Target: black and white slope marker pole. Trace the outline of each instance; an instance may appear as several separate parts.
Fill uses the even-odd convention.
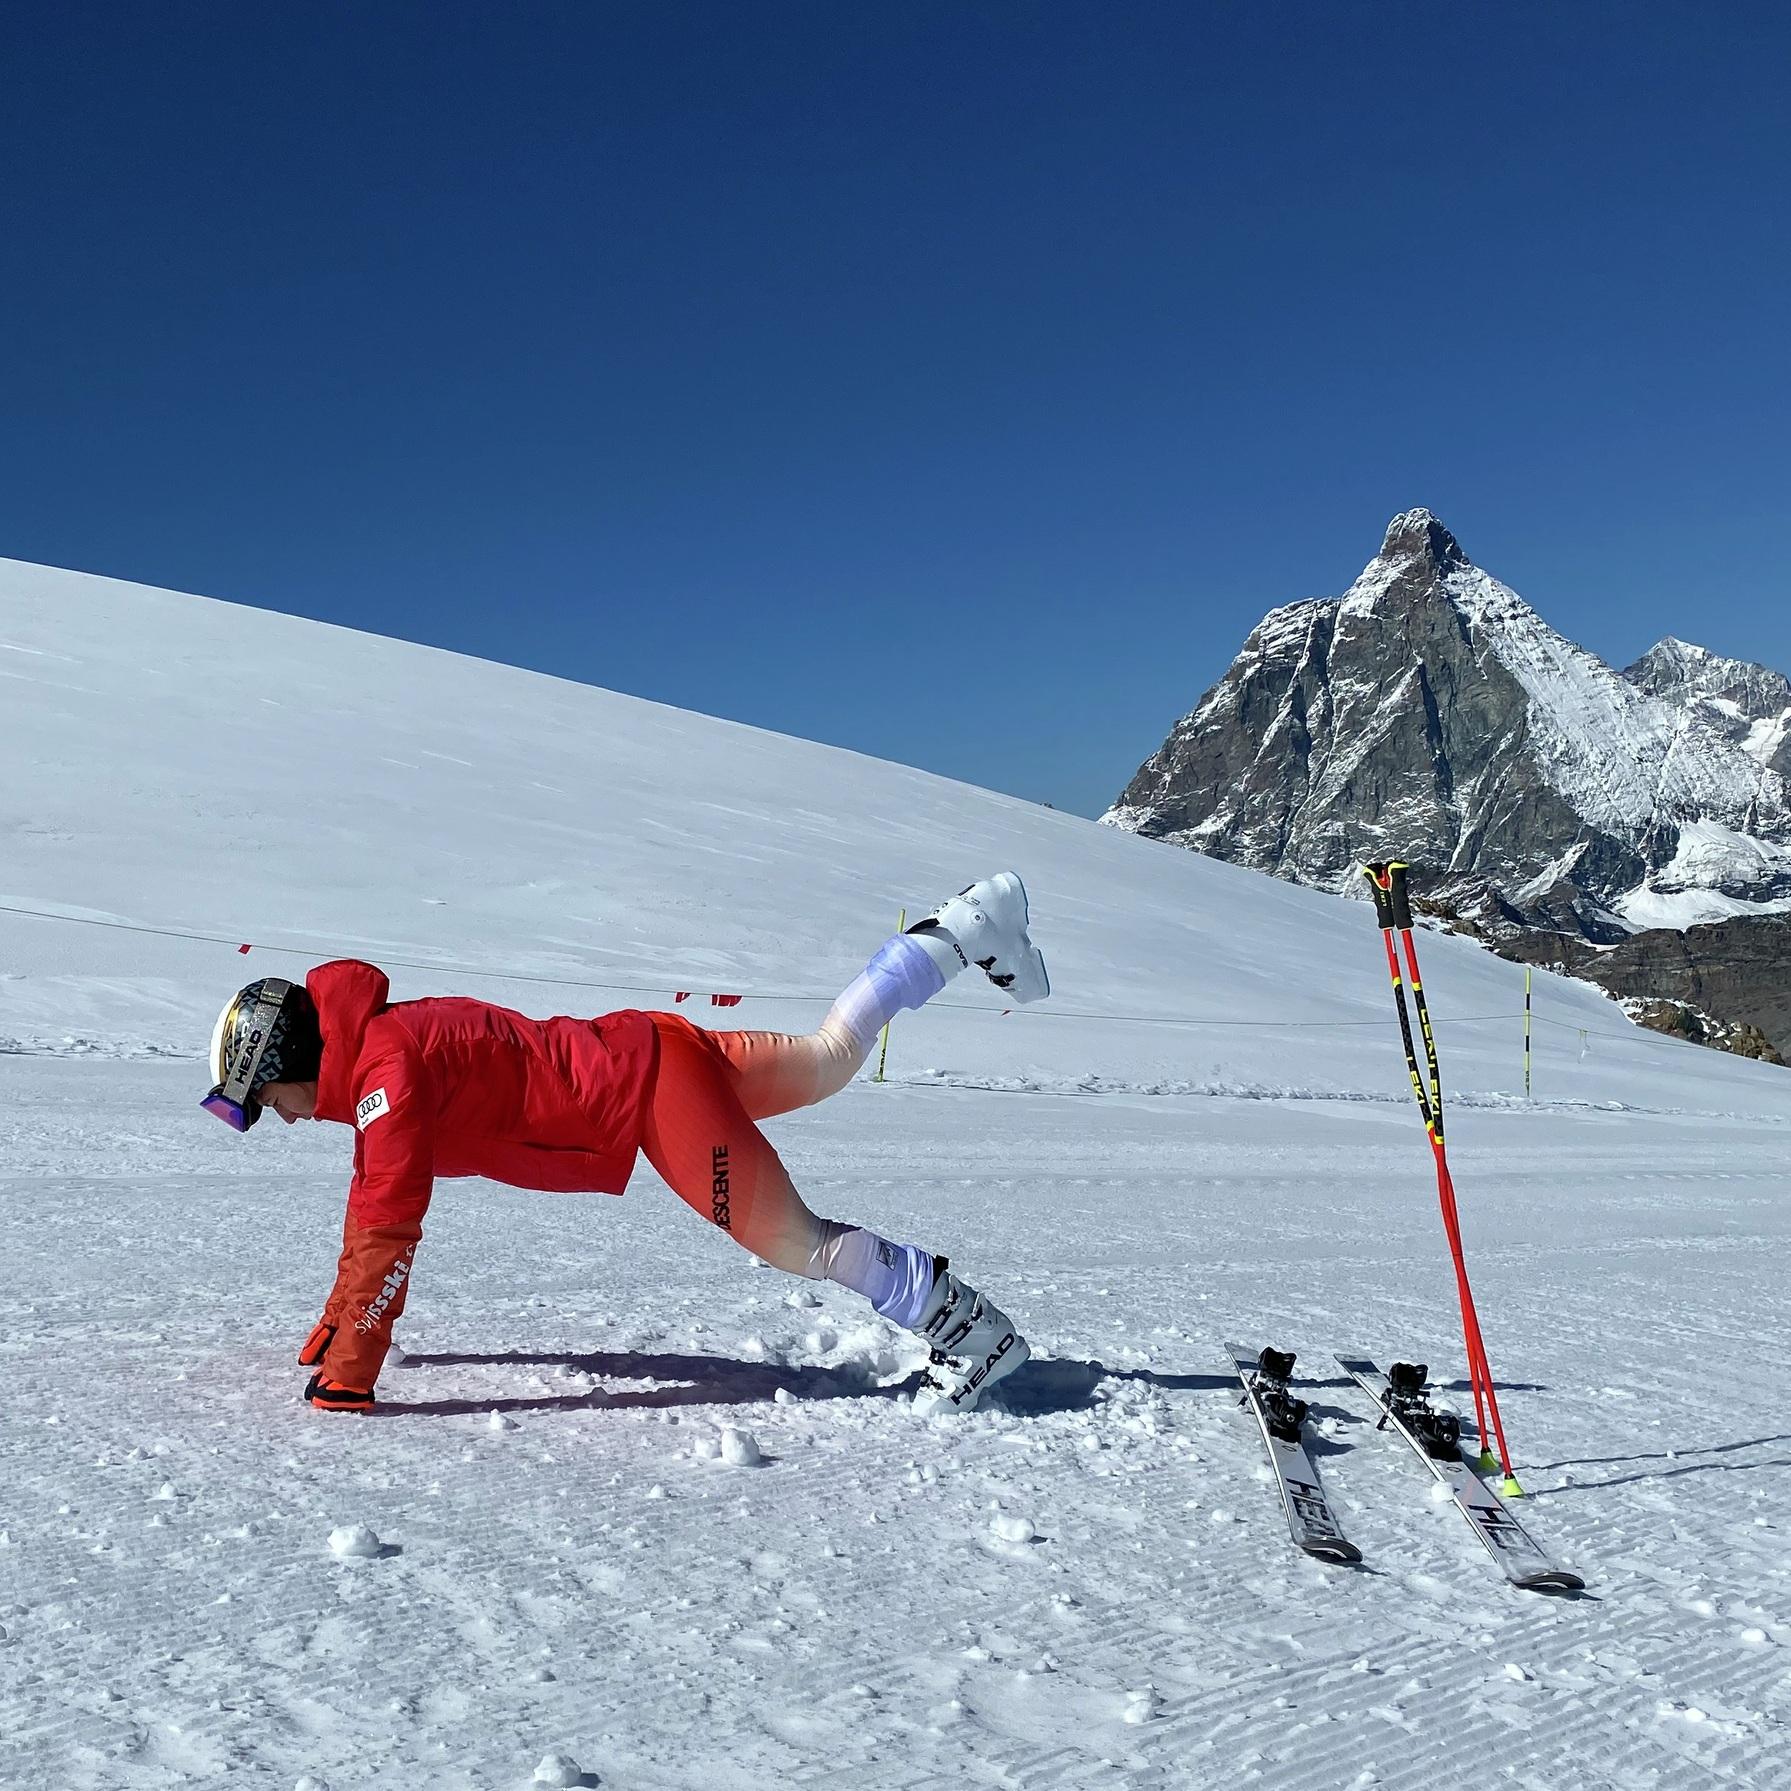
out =
[[[1554,1592],[1578,1591],[1585,1586],[1580,1575],[1557,1564],[1545,1549],[1523,1526],[1463,1455],[1459,1443],[1459,1423],[1453,1414],[1435,1410],[1429,1403],[1426,1366],[1396,1362],[1385,1374],[1366,1356],[1339,1356],[1337,1362],[1374,1400],[1381,1413],[1376,1429],[1391,1426],[1425,1463],[1512,1584],[1520,1588]]]
[[[1294,1396],[1290,1388],[1295,1356],[1268,1348],[1253,1353],[1235,1344],[1225,1345],[1244,1388],[1243,1403],[1249,1405],[1259,1426],[1275,1474],[1293,1543],[1315,1559],[1348,1565],[1361,1561],[1361,1551],[1347,1540],[1329,1505],[1304,1441],[1307,1402]]]
[[[1391,977],[1408,1071],[1433,1154],[1442,1217],[1452,1256],[1481,1448],[1479,1467],[1484,1471],[1500,1466],[1504,1475],[1501,1490],[1508,1498],[1522,1494],[1514,1474],[1465,1262],[1455,1193],[1445,1149],[1442,1093],[1434,1034],[1419,972],[1407,882],[1408,865],[1398,860],[1367,864],[1362,870],[1370,883]],[[1424,1040],[1428,1081],[1420,1074],[1406,1002],[1399,955],[1393,942],[1397,931]],[[1496,1439],[1497,1458],[1489,1445]]]

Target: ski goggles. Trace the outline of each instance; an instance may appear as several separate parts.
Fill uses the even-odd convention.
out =
[[[260,1118],[261,1108],[253,1095],[257,1073],[272,1039],[275,1027],[291,985],[282,979],[270,978],[265,981],[253,1011],[241,1026],[234,1057],[225,1064],[225,1078],[202,1099],[200,1106],[238,1132],[246,1132]],[[239,1029],[234,1010],[226,1023],[226,1033]]]

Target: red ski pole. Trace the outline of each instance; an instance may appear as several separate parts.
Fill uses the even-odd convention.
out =
[[[1446,1154],[1441,1083],[1433,1031],[1418,966],[1406,880],[1407,865],[1397,860],[1365,865],[1387,954],[1408,1070],[1435,1161],[1440,1209],[1454,1268],[1477,1424],[1482,1446],[1481,1467],[1493,1467],[1490,1440],[1496,1440],[1506,1495],[1522,1493],[1514,1474],[1467,1269],[1455,1192]],[[1424,1040],[1428,1085],[1419,1071],[1394,933],[1398,933]]]
[[[1458,1210],[1452,1177],[1447,1164],[1443,1125],[1443,1103],[1435,1041],[1419,971],[1410,920],[1409,902],[1404,900],[1403,866],[1400,877],[1403,918],[1399,923],[1400,938],[1410,976],[1410,983],[1426,1051],[1433,1125],[1429,1130],[1438,1173],[1439,1199],[1456,1269],[1464,1332],[1472,1363],[1477,1355],[1477,1372],[1499,1447],[1499,1460],[1508,1481],[1514,1484],[1492,1377],[1465,1264]],[[1485,1428],[1482,1422],[1482,1467],[1492,1467]]]
[[[1468,1314],[1471,1310],[1471,1291],[1466,1284],[1464,1260],[1459,1247],[1458,1226],[1453,1211],[1452,1190],[1445,1196],[1446,1160],[1438,1156],[1439,1199],[1456,1273],[1458,1298],[1463,1314],[1463,1330],[1477,1423],[1483,1443],[1488,1433],[1483,1385],[1484,1378],[1480,1353],[1475,1348]],[[1390,919],[1383,933],[1407,1063],[1417,1101],[1434,1154],[1438,1151],[1439,1129],[1437,1107],[1420,1076],[1404,994],[1403,980]]]

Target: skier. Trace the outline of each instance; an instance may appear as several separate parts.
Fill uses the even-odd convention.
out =
[[[1014,1002],[1033,1002],[1050,993],[1043,959],[1029,937],[1025,887],[1008,871],[974,884],[880,947],[812,1035],[708,1031],[673,1013],[624,1011],[592,1019],[533,1019],[474,999],[436,998],[388,1004],[389,979],[372,964],[344,959],[313,968],[302,987],[271,977],[247,984],[223,1009],[211,1040],[215,1085],[201,1105],[242,1132],[269,1109],[289,1124],[306,1117],[356,1125],[355,1160],[335,1285],[297,1360],[314,1371],[303,1396],[323,1411],[367,1411],[406,1296],[435,1177],[476,1175],[532,1190],[622,1193],[639,1150],[683,1201],[763,1260],[797,1275],[833,1281],[866,1296],[879,1314],[919,1334],[933,1350],[914,1409],[965,1412],[1029,1357],[1029,1346],[1005,1314],[928,1250],[811,1213],[755,1121],[820,1101],[850,1081],[892,1015],[921,1006],[972,963]]]

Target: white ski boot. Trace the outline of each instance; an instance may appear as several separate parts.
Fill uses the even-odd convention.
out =
[[[913,1399],[913,1410],[919,1416],[975,1410],[983,1395],[1030,1358],[1030,1346],[1003,1312],[949,1270],[945,1257],[937,1258],[936,1280],[928,1301],[912,1329],[932,1346],[931,1362]]]
[[[944,934],[965,964],[974,964],[985,972],[991,982],[1018,1003],[1030,1003],[1048,996],[1051,989],[1043,958],[1028,934],[1028,903],[1022,879],[1015,872],[1003,872],[975,883],[936,909],[931,916],[908,929],[909,933],[923,936]]]

